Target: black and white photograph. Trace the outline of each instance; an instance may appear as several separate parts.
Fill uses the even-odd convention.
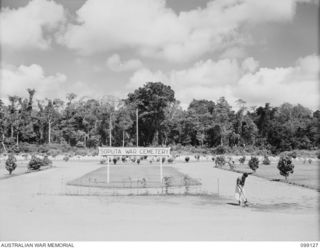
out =
[[[0,22],[0,247],[84,247],[85,242],[101,247],[129,241],[138,246],[149,243],[167,245],[162,241],[198,242],[208,241],[210,245],[230,243],[234,247],[255,241],[262,245],[269,241],[291,243],[291,247],[318,247],[320,236],[320,173],[320,93],[319,16],[320,2],[316,0],[1,0]]]

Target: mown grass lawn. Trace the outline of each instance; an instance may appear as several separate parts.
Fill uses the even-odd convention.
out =
[[[308,162],[304,163],[300,160],[292,160],[295,166],[293,174],[290,174],[288,178],[288,183],[296,184],[302,186],[314,189],[320,191],[319,176],[319,170],[320,166],[319,162],[313,161],[310,165]],[[259,167],[254,174],[257,176],[271,180],[278,181],[285,181],[284,177],[280,175],[279,171],[277,168],[277,162],[273,162],[269,165],[264,165],[260,162]],[[235,167],[235,170],[241,172],[252,172],[248,165],[241,165],[237,164]],[[229,169],[227,165],[222,168]]]
[[[147,166],[137,165],[133,166],[127,165],[125,166],[110,166],[110,181],[111,182],[107,183],[107,167],[105,166],[88,173],[81,177],[69,182],[69,185],[96,187],[117,188],[147,188],[162,187],[164,183],[160,181],[160,170],[159,166]],[[169,177],[170,182],[170,186],[184,186],[185,182],[185,175],[180,172],[176,169],[168,166],[163,166],[163,177]],[[191,185],[197,185],[201,184],[197,180],[190,178],[188,182],[190,186]]]

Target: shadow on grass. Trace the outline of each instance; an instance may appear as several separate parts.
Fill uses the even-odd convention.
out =
[[[24,175],[37,172],[44,171],[49,169],[56,168],[55,166],[43,166],[39,169],[35,170],[28,170],[27,168],[27,170],[16,173],[13,172],[10,176],[10,174],[6,174],[2,176],[0,176],[0,180],[3,180],[13,178],[15,177]]]
[[[234,206],[239,206],[239,204],[237,203],[229,202],[226,204]]]

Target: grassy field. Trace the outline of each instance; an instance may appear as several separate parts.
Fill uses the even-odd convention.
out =
[[[288,179],[288,183],[294,184],[310,188],[320,191],[319,176],[319,171],[320,167],[319,162],[313,161],[310,165],[308,162],[304,163],[300,160],[294,160],[293,162],[295,166],[294,173],[289,175]],[[279,170],[277,168],[277,162],[273,161],[270,165],[264,165],[260,163],[258,168],[254,174],[254,175],[271,180],[276,181],[280,181],[285,182],[284,177],[279,174]],[[248,165],[243,165],[237,164],[234,170],[241,172],[252,172]],[[229,169],[229,166],[224,166],[223,169]]]
[[[149,161],[143,160],[140,165],[130,162],[123,164],[121,162],[113,168],[119,168],[110,172],[114,175],[111,178],[113,185],[117,184],[117,187],[124,187],[125,181],[128,181],[127,186],[132,183],[129,179],[131,176],[131,181],[136,182],[140,179],[145,178],[149,187],[152,187],[152,183],[156,188],[160,176],[159,167],[156,162],[150,165]],[[320,167],[319,160],[313,160],[311,164],[307,162],[304,163],[302,159],[294,159],[293,161],[295,166],[294,171],[295,172],[288,177],[288,183],[299,185],[320,191],[319,174]],[[259,168],[254,174],[259,177],[274,181],[278,181],[285,182],[284,177],[279,174],[279,170],[277,168],[277,158],[273,159],[270,165],[263,165],[260,160]],[[78,184],[93,185],[95,180],[96,187],[100,183],[102,187],[105,187],[106,176],[107,172],[101,169],[101,171],[93,172],[89,175],[87,175],[83,178],[76,179],[73,183]],[[205,159],[198,161],[191,156],[191,160],[188,164],[184,160],[184,156],[182,156],[173,163],[168,165],[175,167],[177,163],[187,166],[191,164],[206,163],[210,166],[214,166],[214,162],[208,157]],[[179,174],[179,172],[168,169],[164,169],[164,176],[172,176],[177,179],[172,183],[180,185],[184,175]],[[17,176],[25,174],[27,171],[27,161],[20,160],[16,169],[13,173],[13,176]],[[238,157],[234,157],[235,165],[235,170],[238,172],[253,172],[246,164],[248,160],[248,158],[244,165],[240,165],[238,161]],[[0,161],[0,179],[6,179],[11,177],[5,167],[4,161]],[[67,162],[62,161],[58,163],[74,164],[74,162],[81,163],[85,163],[90,162],[85,160],[75,160]],[[150,171],[135,169],[145,167],[151,167]],[[123,174],[121,170],[126,170],[125,176],[118,177]],[[229,166],[224,166],[221,168],[229,170]],[[89,163],[93,163],[99,165],[98,160]],[[193,179],[191,183],[196,183]]]
[[[106,166],[105,166],[86,174],[85,175],[70,182],[69,181],[69,185],[84,186],[96,187],[117,188],[145,188],[162,187],[164,183],[160,181],[160,171],[159,166],[150,166],[141,165],[137,166],[110,166],[110,181],[111,182],[107,183],[107,174],[108,174]],[[186,176],[174,168],[166,166],[163,169],[163,177],[169,177],[170,182],[170,186],[184,186],[184,180]],[[200,184],[197,180],[190,178],[188,182],[189,185],[198,185]]]
[[[37,170],[33,171],[28,169],[28,162],[26,161],[19,161],[18,160],[16,169],[13,171],[12,175],[9,175],[8,171],[5,168],[5,163],[0,164],[0,180],[3,179],[7,179],[12,177],[19,176],[29,173],[35,173],[39,171],[39,170]],[[40,170],[46,170],[51,168],[51,164],[50,166],[42,166]]]

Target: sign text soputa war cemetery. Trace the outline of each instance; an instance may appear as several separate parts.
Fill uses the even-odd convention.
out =
[[[149,147],[99,147],[99,156],[170,156],[170,148],[163,148],[159,147],[155,148]]]

